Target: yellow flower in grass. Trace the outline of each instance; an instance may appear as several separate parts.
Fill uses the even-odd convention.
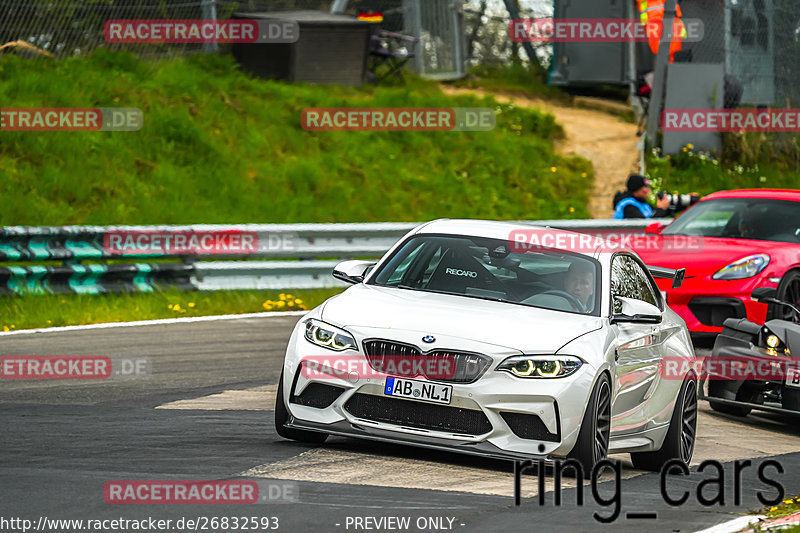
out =
[[[558,169],[556,168],[558,167],[551,167],[551,172],[556,173]]]
[[[169,304],[168,307],[168,309],[171,309],[169,310],[173,309],[173,304]]]
[[[279,293],[279,298],[281,301],[285,301],[286,299],[286,294],[282,293],[280,295]]]
[[[689,150],[693,149],[693,144],[689,143],[688,145],[687,143],[687,147]]]
[[[280,310],[281,309],[286,306],[286,302],[284,301],[279,301],[277,302],[277,306]]]
[[[287,307],[294,307],[295,303],[294,301],[289,301],[287,305],[289,306]]]
[[[194,308],[196,304],[194,303],[196,302],[189,302],[187,307]]]
[[[8,332],[10,330],[8,326],[3,326],[3,330],[4,332]]]
[[[301,305],[302,305],[303,301],[302,299],[296,299],[295,302],[296,304]]]

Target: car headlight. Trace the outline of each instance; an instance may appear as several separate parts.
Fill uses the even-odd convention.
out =
[[[790,356],[791,352],[778,335],[773,332],[767,327],[763,325],[757,350],[768,355],[777,356]]]
[[[714,274],[712,278],[718,280],[733,280],[750,278],[756,275],[766,268],[770,261],[770,257],[765,254],[757,254],[742,258],[724,267]]]
[[[342,329],[315,319],[311,319],[306,322],[305,333],[305,338],[310,342],[322,347],[337,351],[343,351],[349,349],[357,349],[355,340],[352,335]]]
[[[525,355],[521,356],[514,356],[504,360],[495,370],[508,372],[517,377],[542,379],[553,378],[560,378],[568,376],[577,371],[583,363],[580,358],[573,356],[561,355],[557,356],[535,355]]]
[[[775,335],[769,335],[766,340],[766,344],[771,348],[777,348],[780,344],[781,342],[779,338]]]

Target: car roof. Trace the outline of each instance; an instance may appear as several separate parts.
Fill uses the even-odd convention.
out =
[[[796,201],[800,201],[800,190],[782,189],[741,189],[739,190],[720,191],[711,194],[703,198],[703,201],[725,198],[742,198],[765,199],[774,199]]]
[[[585,234],[576,232],[520,222],[509,222],[466,219],[442,219],[432,221],[417,228],[415,234],[439,234],[472,236],[490,238],[508,241],[513,239],[513,232],[525,231],[546,231],[554,234],[578,237]],[[563,250],[587,256],[598,258],[602,256],[611,255],[611,252],[598,253],[594,250],[590,252],[586,250],[564,248]],[[616,251],[633,252],[630,250],[623,250],[616,244]],[[609,244],[605,249],[613,249],[615,245]]]

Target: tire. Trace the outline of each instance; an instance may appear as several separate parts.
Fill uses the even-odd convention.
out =
[[[781,394],[782,408],[795,411],[800,411],[800,389],[793,388],[787,387],[784,385],[781,390]]]
[[[752,403],[757,403],[756,393],[748,392],[743,385],[735,394],[724,386],[724,381],[720,380],[709,380],[709,396],[718,398],[738,401]],[[746,416],[752,411],[752,407],[730,405],[708,400],[712,409],[718,412],[742,417]]]
[[[309,431],[284,427],[289,418],[289,414],[284,402],[283,387],[284,376],[282,372],[281,374],[277,393],[275,409],[274,412],[275,428],[278,435],[284,438],[310,444],[323,444],[328,437],[328,434],[319,432]]]
[[[676,459],[680,460],[688,467],[693,454],[696,438],[697,408],[697,382],[694,378],[685,380],[680,390],[667,433],[660,449],[652,452],[639,452],[631,453],[631,457],[634,467],[641,470],[660,472],[667,462]]]
[[[796,306],[800,303],[800,271],[793,270],[786,273],[781,280],[777,289],[777,299],[786,302],[791,303]],[[769,304],[767,315],[767,320],[778,319],[793,321],[794,314],[789,307]]]
[[[607,456],[610,435],[611,417],[611,391],[610,382],[607,374],[603,373],[597,381],[591,394],[581,425],[576,444],[567,457],[580,463],[587,479],[595,464]]]

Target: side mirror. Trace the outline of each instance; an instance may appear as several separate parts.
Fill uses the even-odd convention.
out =
[[[656,324],[662,321],[661,311],[655,306],[644,301],[623,297],[615,297],[615,311],[611,318],[611,323],[635,323]]]
[[[333,277],[340,280],[348,283],[355,284],[363,282],[368,269],[376,264],[376,262],[355,260],[348,260],[340,263],[335,267],[332,273]]]
[[[661,234],[665,226],[659,222],[654,222],[654,223],[647,225],[644,230],[645,234],[657,235]]]
[[[766,300],[776,300],[778,294],[777,289],[768,287],[761,287],[753,290],[751,294],[751,298],[756,301],[762,303],[771,303]]]

